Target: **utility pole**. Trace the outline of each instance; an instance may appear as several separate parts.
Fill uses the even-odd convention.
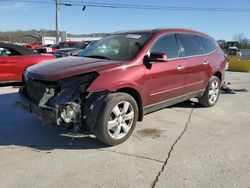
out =
[[[56,2],[56,43],[59,43],[59,0],[55,0]]]

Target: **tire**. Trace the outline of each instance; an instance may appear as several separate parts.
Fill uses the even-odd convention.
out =
[[[108,145],[116,145],[121,143],[128,139],[132,133],[136,125],[138,117],[138,108],[137,104],[135,100],[131,95],[124,93],[114,93],[109,95],[108,95],[104,102],[103,106],[100,111],[97,121],[97,124],[94,132],[97,139]]]
[[[217,102],[219,98],[220,94],[220,88],[221,82],[219,78],[215,76],[212,76],[204,93],[198,100],[201,105],[206,107],[210,107],[214,106]]]

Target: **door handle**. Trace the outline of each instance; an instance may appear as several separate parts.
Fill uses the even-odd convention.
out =
[[[206,65],[210,63],[208,61],[204,61],[203,64]]]
[[[176,68],[176,69],[180,71],[184,70],[186,68],[184,66],[180,65]]]

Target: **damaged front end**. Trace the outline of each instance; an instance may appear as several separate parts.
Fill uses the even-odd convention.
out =
[[[56,123],[59,127],[63,125],[68,128],[73,127],[73,125],[77,126],[81,128],[87,132],[92,132],[94,127],[96,118],[103,100],[102,99],[107,95],[107,91],[102,91],[91,93],[87,91],[88,86],[94,81],[98,74],[96,72],[87,74],[75,76],[61,80],[53,82],[45,81],[38,80],[30,78],[24,75],[23,80],[24,85],[19,91],[21,98],[21,103],[24,109],[32,113],[36,114],[43,123],[48,124],[52,124]]]

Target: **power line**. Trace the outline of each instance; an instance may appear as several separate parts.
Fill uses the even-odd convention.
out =
[[[77,1],[68,1],[62,0],[62,2],[72,3],[72,6],[84,6],[82,5],[93,7],[112,8],[118,8],[137,9],[142,9],[159,10],[163,10],[182,11],[218,11],[237,12],[250,12],[250,9],[237,8],[233,8],[209,7],[208,8],[202,7],[186,7],[168,6],[164,6],[146,5],[142,5],[136,4],[138,5],[126,4],[108,3],[87,2]]]
[[[211,11],[250,11],[250,9],[236,8],[221,8],[211,7],[207,8],[203,7],[186,7],[168,6],[164,6],[146,5],[142,5],[136,4],[138,5],[126,4],[108,3],[97,3],[91,2],[75,1],[71,1],[61,0],[64,2],[71,2],[76,5],[82,5],[82,4],[90,6],[97,6],[115,8],[127,8],[146,9],[150,9],[167,10],[165,9],[172,10],[189,10],[206,11],[204,10]]]
[[[245,13],[250,12],[250,9],[244,8],[233,8],[213,7],[193,7],[165,6],[145,5],[138,4],[132,5],[134,4],[128,4],[112,3],[108,3],[102,2],[104,3],[96,2],[88,2],[68,0],[61,0],[59,5],[70,6],[90,7],[101,8],[107,8],[128,9],[148,10],[175,11],[179,11],[206,12],[232,12]],[[40,1],[30,0],[11,0],[11,2],[22,2],[31,3],[50,4],[54,4],[54,2],[52,1],[44,1],[38,0]],[[0,0],[1,1],[10,2],[10,0]]]
[[[50,1],[42,1],[28,0],[0,0],[2,2],[9,2],[7,3],[14,2],[26,3],[30,3],[45,4],[55,4]]]

